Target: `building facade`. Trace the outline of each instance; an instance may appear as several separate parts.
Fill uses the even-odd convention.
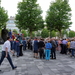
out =
[[[11,29],[12,32],[14,29],[18,31],[20,30],[16,27],[15,21],[15,17],[10,16],[9,21],[8,19],[6,27],[7,29]]]

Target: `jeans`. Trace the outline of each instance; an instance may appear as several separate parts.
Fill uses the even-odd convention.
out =
[[[0,66],[3,61],[6,55],[6,52],[4,51],[2,51],[2,53],[0,61]],[[13,70],[14,66],[13,64],[10,56],[9,53],[8,54],[7,58]]]
[[[45,51],[45,59],[48,60],[50,59],[51,50],[47,49]]]
[[[72,56],[74,56],[75,49],[72,49]]]

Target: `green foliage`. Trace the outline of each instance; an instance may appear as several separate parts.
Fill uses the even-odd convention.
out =
[[[61,32],[63,38],[65,34],[68,38],[68,34],[67,30],[63,29]]]
[[[52,37],[56,37],[56,32],[55,31],[51,31],[50,35],[51,34],[50,36]]]
[[[32,38],[35,37],[35,32],[32,32]]]
[[[6,27],[6,23],[8,20],[7,10],[6,12],[5,9],[2,7],[0,7],[0,28],[2,28]]]
[[[18,31],[15,29],[12,31],[16,34],[18,34]]]
[[[75,32],[74,31],[70,31],[69,34],[69,36],[70,38],[75,37]]]
[[[27,37],[27,32],[24,30],[22,30],[21,33],[24,34],[24,37]]]
[[[50,7],[49,8],[47,12],[46,20],[47,26],[49,30],[58,30],[60,33],[61,34],[62,29],[66,29],[69,28],[72,23],[70,20],[71,20],[71,9],[68,3],[68,0],[55,0],[55,2],[52,2]],[[60,36],[61,36],[61,35],[60,34]]]
[[[42,38],[50,37],[49,36],[49,31],[47,29],[43,29],[41,33]]]
[[[36,2],[38,1],[36,0],[23,0],[23,1],[18,3],[18,13],[16,14],[15,21],[16,19],[15,23],[16,23],[18,28],[21,29],[28,29],[28,30],[30,34],[31,35],[32,35],[32,31],[38,31],[36,30],[40,29],[44,27],[44,22],[41,15],[42,13],[42,11],[40,7]]]
[[[39,32],[38,31],[36,35],[37,37],[42,35],[41,34],[40,32]]]
[[[1,28],[0,30],[0,38],[1,36]]]

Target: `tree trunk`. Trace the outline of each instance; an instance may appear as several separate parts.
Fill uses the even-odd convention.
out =
[[[61,29],[59,32],[59,39],[62,39]]]
[[[32,38],[32,31],[30,31],[30,38]]]

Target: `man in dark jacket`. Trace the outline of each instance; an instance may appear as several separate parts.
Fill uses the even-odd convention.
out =
[[[44,39],[40,39],[39,44],[38,42],[39,48],[40,59],[43,58],[44,60],[44,49],[45,45],[43,41],[44,41]]]

